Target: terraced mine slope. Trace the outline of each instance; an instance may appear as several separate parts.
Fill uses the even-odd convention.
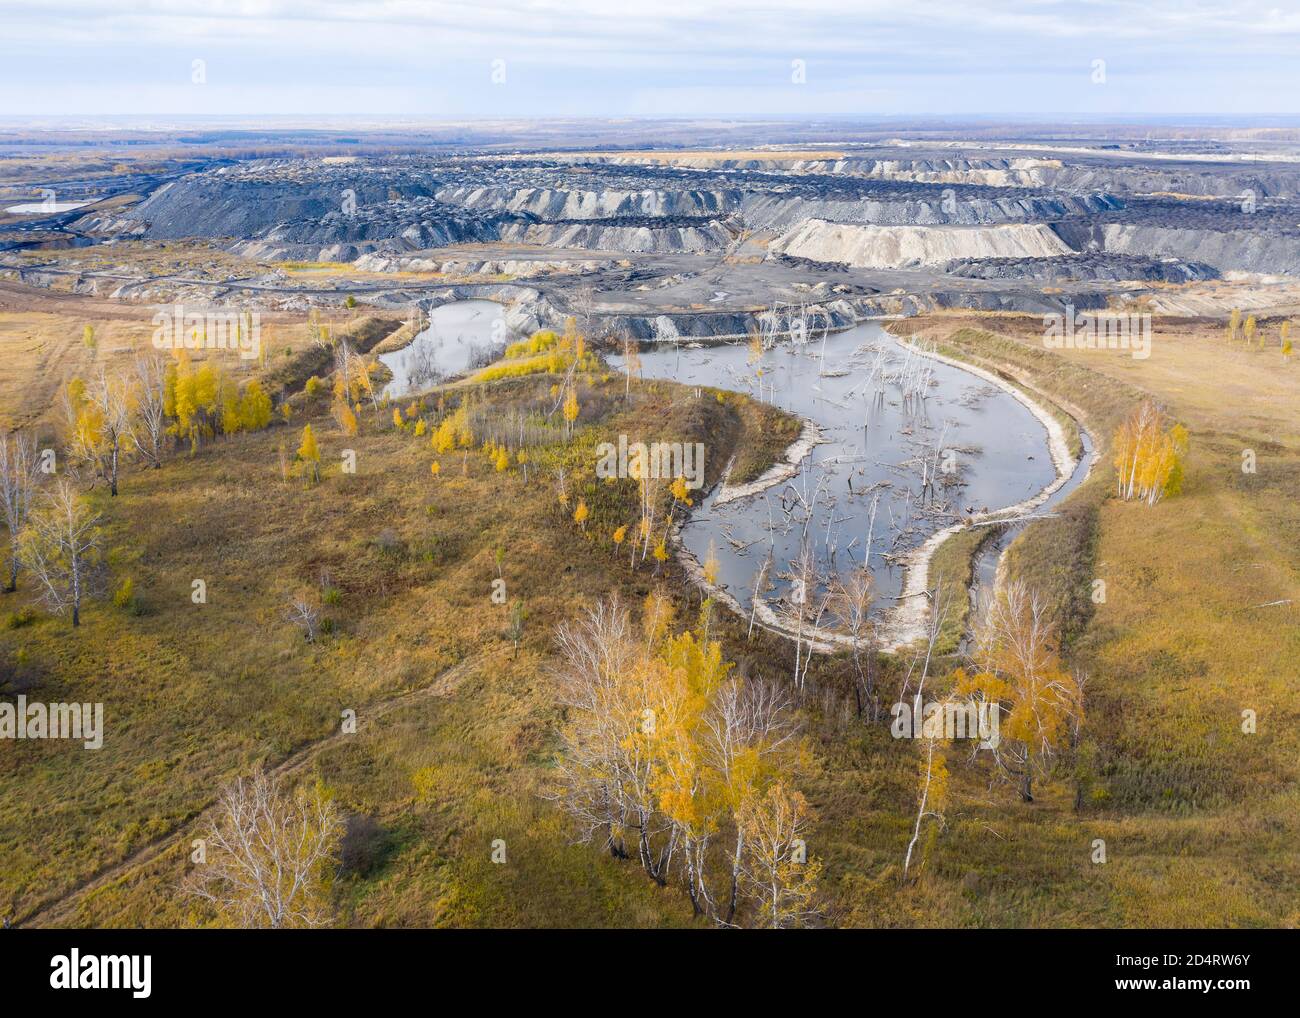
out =
[[[213,294],[284,310],[330,304],[350,293],[377,307],[426,310],[450,298],[484,297],[508,304],[507,321],[518,330],[559,325],[579,315],[593,334],[663,341],[848,327],[865,318],[947,308],[1034,314],[1150,304],[1228,311],[1236,288],[1247,287],[1260,309],[1291,300],[1286,278],[1300,273],[1300,164],[1286,147],[1261,148],[1249,162],[1220,147],[1029,143],[935,143],[849,144],[814,151],[794,145],[735,150],[473,153],[213,161],[208,167],[142,182],[141,195],[62,214],[59,228],[72,243],[15,244],[0,264],[27,283],[145,301]],[[175,271],[141,271],[170,245]],[[191,258],[185,244],[222,255]]]

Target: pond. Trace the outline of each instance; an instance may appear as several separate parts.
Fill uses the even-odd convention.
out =
[[[76,201],[60,202],[44,201],[24,203],[7,207],[5,211],[12,214],[56,214],[75,210],[93,204],[93,201]]]
[[[999,386],[961,368],[915,353],[873,321],[800,345],[782,342],[756,358],[747,345],[661,347],[640,354],[643,376],[745,392],[818,424],[824,439],[802,462],[796,475],[749,497],[719,500],[724,486],[715,487],[695,509],[680,534],[687,549],[703,562],[712,547],[719,562],[719,583],[747,610],[760,564],[770,557],[764,602],[790,598],[799,576],[825,576],[868,561],[873,575],[876,612],[892,606],[903,588],[903,559],[935,532],[971,516],[1011,506],[1037,496],[1056,479],[1046,428],[1024,403]],[[1068,484],[1053,495],[1049,507],[1073,486]],[[798,563],[811,562],[811,573]]]
[[[504,308],[495,302],[483,300],[465,300],[439,305],[429,314],[429,325],[401,350],[379,355],[379,359],[393,374],[381,393],[383,397],[400,398],[429,389],[440,381],[466,373],[492,351],[498,349],[511,338],[504,322]]]

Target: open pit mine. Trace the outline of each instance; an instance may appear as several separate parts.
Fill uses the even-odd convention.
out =
[[[844,145],[816,159],[806,150],[774,146],[733,156],[724,151],[475,153],[213,161],[184,173],[132,180],[129,201],[95,201],[30,224],[39,234],[7,233],[0,269],[24,282],[149,303],[195,295],[288,310],[338,303],[346,293],[378,306],[428,309],[451,300],[482,297],[505,305],[507,325],[521,333],[581,316],[592,335],[664,342],[788,334],[792,322],[821,331],[846,329],[866,319],[949,308],[1042,314],[1143,304],[1166,313],[1223,313],[1234,285],[1285,289],[1300,269],[1300,166],[1289,153],[1261,150],[1247,161],[1215,144],[1106,146],[1077,141],[1058,148],[1042,143]],[[230,257],[190,260],[184,272],[143,273],[134,253],[189,244]],[[315,284],[285,265],[318,266]],[[93,265],[68,256],[89,247],[99,255]]]
[[[238,852],[286,843],[278,831],[328,827],[301,878],[311,897],[289,924],[367,927],[745,926],[990,927],[1297,927],[1296,645],[1300,385],[1292,330],[1300,316],[1300,129],[1192,126],[628,120],[444,125],[438,128],[225,130],[21,136],[0,177],[0,569],[0,927],[274,926]],[[43,704],[103,709],[56,746],[28,734]]]

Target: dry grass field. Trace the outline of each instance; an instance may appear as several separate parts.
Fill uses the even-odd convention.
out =
[[[93,754],[61,743],[24,743],[0,764],[0,850],[10,862],[0,880],[0,913],[33,922],[161,925],[207,921],[176,891],[188,850],[184,833],[225,782],[263,762],[327,781],[358,827],[336,891],[342,921],[366,925],[658,925],[686,921],[685,899],[571,841],[561,816],[541,795],[555,744],[557,715],[549,672],[554,625],[614,590],[638,600],[654,585],[652,560],[634,572],[608,539],[613,526],[634,518],[621,487],[589,484],[590,520],[582,530],[557,500],[553,475],[538,462],[527,484],[518,468],[500,473],[478,450],[435,456],[427,438],[394,429],[385,409],[353,437],[338,432],[323,391],[313,399],[298,396],[293,424],[224,439],[124,479],[120,497],[92,496],[105,517],[114,583],[132,578],[140,603],[134,611],[97,603],[78,631],[50,616],[0,633],[0,659],[8,690],[51,699],[103,700],[112,739]],[[553,454],[567,458],[574,486],[598,436],[626,432],[707,439],[715,451],[714,477],[751,420],[760,427],[771,410],[705,399],[669,385],[637,385],[627,406],[620,377],[593,376],[583,387],[578,435]],[[317,487],[281,478],[278,448],[288,442],[290,455],[307,420],[319,433],[325,477]],[[290,597],[302,593],[320,604],[332,631],[312,644],[286,619]],[[485,396],[501,408],[549,398],[550,376],[500,382]],[[499,576],[526,611],[525,634],[516,656],[505,636],[508,608],[491,601],[491,581]],[[509,844],[512,867],[492,866],[488,846],[497,837]],[[346,708],[358,712],[356,737],[331,739]],[[341,471],[343,448],[356,451],[356,474]],[[191,602],[193,580],[207,584],[207,603]],[[108,871],[87,893],[43,911]],[[11,612],[30,592],[21,585],[4,606]]]
[[[702,398],[664,382],[637,386],[625,405],[621,376],[594,372],[583,382],[577,434],[540,458],[526,483],[517,465],[500,472],[477,449],[434,456],[428,441],[368,412],[360,436],[344,436],[329,418],[326,397],[295,396],[293,423],[216,441],[155,471],[130,470],[117,499],[92,495],[105,518],[113,578],[134,580],[139,607],[91,606],[79,631],[52,617],[0,631],[0,666],[12,692],[105,702],[111,738],[101,752],[30,742],[0,759],[0,915],[45,925],[203,925],[212,917],[177,892],[193,831],[221,784],[261,763],[326,785],[351,818],[344,863],[331,891],[339,923],[354,925],[551,926],[678,926],[694,921],[680,887],[658,888],[634,865],[572,842],[573,830],[545,794],[562,721],[554,700],[554,626],[614,590],[633,603],[663,585],[689,616],[699,599],[675,565],[631,569],[608,535],[635,514],[621,486],[589,485],[586,529],[558,504],[551,463],[582,469],[596,442],[622,432],[709,441],[710,479],[736,451],[751,471],[776,453],[794,424],[740,397]],[[924,838],[910,882],[898,879],[915,812],[916,747],[855,718],[845,655],[814,660],[800,712],[817,763],[802,785],[818,817],[809,850],[823,862],[823,915],[829,924],[883,926],[1280,926],[1300,923],[1291,889],[1300,881],[1296,659],[1300,553],[1294,541],[1300,442],[1295,369],[1277,350],[1229,347],[1217,325],[1159,322],[1151,358],[1043,350],[1034,319],[952,315],[899,323],[949,352],[995,368],[1077,417],[1103,451],[1094,473],[1053,518],[1032,525],[1011,550],[1011,571],[1047,594],[1063,627],[1068,663],[1087,674],[1087,720],[1080,749],[1026,805],[983,767],[955,759],[947,821]],[[1160,399],[1192,435],[1184,492],[1153,507],[1115,501],[1106,445],[1115,426],[1146,393]],[[742,674],[789,681],[790,643],[720,614],[716,631]],[[51,313],[73,342],[57,350],[11,310],[8,348],[69,373],[87,368],[78,311]],[[542,374],[447,390],[448,401],[472,389],[500,412],[550,402],[555,377]],[[280,477],[279,446],[293,447],[306,420],[319,432],[325,478],[314,488]],[[309,644],[285,616],[291,595],[318,599],[332,631]],[[508,596],[527,605],[518,654],[506,638],[507,608],[489,599],[498,554]],[[311,345],[287,358],[278,377],[290,390],[302,384]],[[891,703],[907,658],[881,661],[884,702]],[[125,342],[131,322],[94,318],[101,335]],[[365,345],[379,341],[393,323],[358,326]],[[342,711],[357,711],[359,732],[339,735]],[[971,548],[956,543],[942,552],[955,570]],[[509,866],[490,863],[493,840],[508,845]],[[339,469],[345,447],[357,452],[357,474]],[[191,602],[192,581],[206,580],[207,604]],[[1241,733],[1244,709],[1258,714],[1258,733]],[[1256,452],[1258,472],[1242,474],[1242,450]],[[0,601],[6,614],[26,601],[23,590]],[[1094,578],[1106,580],[1105,603],[1090,600]],[[1106,863],[1093,862],[1097,838],[1106,841]],[[33,398],[26,419],[43,420]]]
[[[56,418],[58,392],[73,376],[88,377],[103,368],[111,372],[128,369],[136,351],[152,351],[155,308],[77,294],[35,289],[0,279],[0,430],[33,428],[48,434]],[[317,342],[318,329],[301,314],[263,311],[261,315],[261,338],[268,351],[266,366],[225,356],[221,364],[227,372],[242,378],[282,369]],[[318,322],[335,330],[344,330],[363,313],[340,309],[322,313]],[[94,330],[94,345],[84,343],[84,330],[89,324]]]

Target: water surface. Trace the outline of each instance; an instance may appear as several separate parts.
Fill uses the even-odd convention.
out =
[[[93,201],[48,202],[44,201],[24,203],[7,207],[5,211],[14,214],[56,214],[71,211],[93,204]]]
[[[508,341],[510,335],[504,324],[504,308],[495,302],[483,300],[466,300],[442,304],[429,314],[430,325],[402,350],[379,355],[379,359],[394,375],[382,391],[381,396],[400,398],[429,389],[441,381],[464,374],[480,356]]]
[[[903,580],[902,557],[936,531],[975,513],[1000,509],[1035,496],[1055,479],[1045,428],[1021,402],[1002,389],[960,368],[911,354],[875,321],[798,346],[782,342],[755,362],[747,345],[657,348],[640,354],[644,376],[745,392],[818,423],[827,441],[813,449],[796,477],[753,497],[715,506],[718,490],[706,496],[682,531],[683,543],[702,561],[712,545],[718,557],[720,582],[747,608],[759,566],[771,555],[766,601],[790,595],[797,564],[806,553],[822,577],[868,559],[875,581],[877,610],[893,605]],[[936,492],[922,497],[921,460],[952,467],[951,473],[940,470]],[[924,399],[905,400],[908,373],[915,380],[922,363],[927,371]]]

